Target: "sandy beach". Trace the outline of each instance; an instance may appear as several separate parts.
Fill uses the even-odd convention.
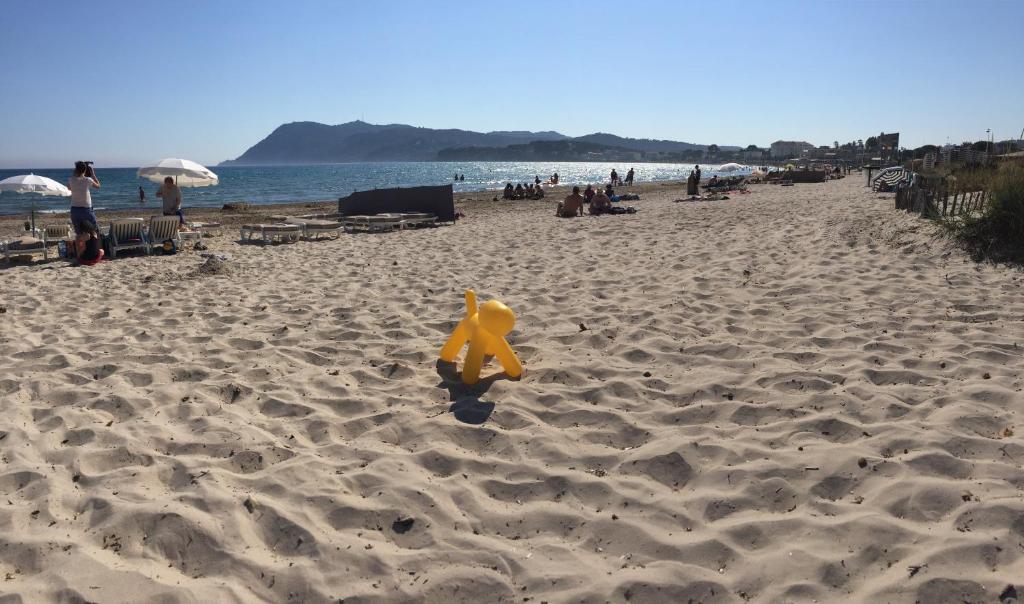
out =
[[[264,247],[238,244],[234,225],[283,209],[258,207],[248,214],[197,213],[226,223],[223,235],[204,240],[210,252],[229,256],[222,269],[208,270],[195,250],[168,257],[129,256],[84,269],[58,262],[0,265],[0,602],[631,602],[1001,602],[1024,592],[1024,273],[971,261],[917,218],[894,211],[892,196],[872,193],[855,173],[844,180],[787,187],[759,185],[726,201],[675,203],[680,186],[644,185],[635,215],[556,219],[554,200],[491,203],[492,193],[459,196],[466,218],[451,226]],[[464,289],[504,302],[518,314],[510,340],[527,372],[509,381],[491,361],[480,384],[467,388],[437,352],[462,315]],[[5,235],[21,227],[19,218],[1,221]]]

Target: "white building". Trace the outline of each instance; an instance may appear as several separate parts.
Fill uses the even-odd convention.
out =
[[[813,144],[803,141],[780,141],[772,142],[770,149],[770,156],[775,159],[779,159],[798,158],[804,155],[805,152],[809,153],[817,149]]]

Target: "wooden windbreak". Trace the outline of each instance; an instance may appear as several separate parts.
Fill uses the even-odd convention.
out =
[[[950,189],[944,182],[923,180],[911,186],[901,188],[896,192],[895,208],[917,213],[927,217],[953,217],[982,211],[989,198],[988,192],[983,190],[971,191],[962,191],[958,189]]]

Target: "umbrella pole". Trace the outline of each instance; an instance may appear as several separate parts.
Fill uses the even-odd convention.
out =
[[[30,219],[32,232],[32,236],[34,237],[36,232],[35,219],[35,201],[33,200],[32,202],[30,215]]]

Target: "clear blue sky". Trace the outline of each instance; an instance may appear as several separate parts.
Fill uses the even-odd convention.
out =
[[[4,0],[0,5],[0,66],[0,167],[63,166],[80,157],[106,165],[130,165],[176,155],[211,164],[239,155],[283,122],[310,120],[334,124],[362,118],[370,122],[483,130],[511,129],[556,130],[572,136],[601,131],[636,137],[665,138],[707,144],[766,145],[782,137],[829,145],[898,129],[904,146],[983,139],[988,127],[1000,138],[1016,138],[1024,126],[1024,1],[810,2],[682,2],[520,1],[513,2],[237,0],[121,1]]]

